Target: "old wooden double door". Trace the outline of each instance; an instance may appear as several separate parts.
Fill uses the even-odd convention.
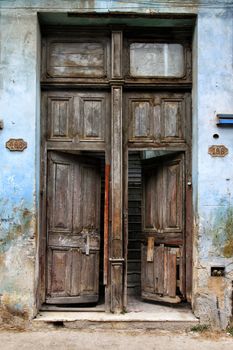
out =
[[[177,302],[190,297],[191,285],[191,255],[190,138],[190,59],[189,36],[175,42],[167,38],[165,42],[157,39],[158,34],[136,32],[136,38],[129,32],[103,30],[94,32],[90,30],[69,32],[59,29],[49,29],[44,35],[42,49],[42,116],[41,207],[43,231],[41,237],[41,303],[54,304],[74,304],[98,302],[100,278],[104,280],[107,309],[118,311],[126,307],[127,284],[128,208],[128,154],[136,150],[141,154],[142,194],[141,205],[142,223],[140,235],[141,247],[141,295],[143,299]],[[103,169],[96,154],[102,154],[105,161],[105,173]],[[103,256],[103,275],[100,276],[100,255]],[[105,221],[101,225],[101,209]],[[165,82],[168,88],[160,89]],[[104,254],[99,254],[102,245]]]

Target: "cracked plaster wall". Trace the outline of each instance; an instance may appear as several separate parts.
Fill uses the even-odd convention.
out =
[[[4,122],[4,129],[0,131],[0,145],[1,149],[0,166],[0,286],[0,307],[16,315],[20,315],[26,318],[32,316],[35,311],[35,292],[36,242],[37,238],[36,221],[36,165],[37,161],[36,134],[36,121],[38,117],[37,103],[38,97],[38,80],[37,57],[38,53],[37,40],[38,25],[36,13],[19,10],[2,10],[0,14],[0,93],[0,117]],[[28,147],[22,152],[11,152],[5,148],[5,142],[11,138],[22,138],[28,143]]]
[[[193,304],[196,315],[200,317],[202,323],[210,322],[216,326],[225,328],[230,318],[232,310],[233,251],[233,147],[232,128],[218,128],[216,125],[218,113],[233,114],[233,16],[232,10],[214,10],[208,11],[206,9],[199,12],[194,39],[194,58],[193,119],[193,172],[195,227],[194,232],[194,277]],[[229,149],[229,154],[223,158],[211,157],[208,153],[208,147],[214,144],[223,144]],[[225,277],[210,277],[211,266],[223,266],[226,270]],[[219,135],[218,139],[212,138],[215,133]]]

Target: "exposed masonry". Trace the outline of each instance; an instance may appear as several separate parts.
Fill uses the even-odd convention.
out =
[[[165,12],[180,12],[181,4],[186,13],[197,12],[198,16],[195,32],[193,47],[194,54],[193,61],[194,72],[193,103],[193,157],[194,223],[193,295],[192,302],[193,310],[203,323],[211,323],[215,326],[225,328],[229,322],[232,315],[233,247],[232,209],[233,205],[232,192],[233,154],[232,129],[216,129],[216,113],[232,113],[233,108],[232,95],[233,84],[232,15],[232,1],[195,1],[191,2],[161,1],[158,5],[151,1],[135,6],[136,2],[123,3],[103,1],[85,1],[85,10],[116,10],[144,12],[159,10]],[[17,323],[19,318],[25,320],[36,314],[37,273],[38,269],[37,252],[38,200],[39,194],[37,188],[38,151],[35,145],[35,136],[39,131],[39,87],[38,83],[39,75],[38,28],[36,8],[56,13],[53,2],[38,1],[30,8],[28,1],[7,1],[1,1],[1,20],[0,24],[1,40],[1,64],[2,68],[0,83],[0,113],[4,123],[4,129],[0,131],[0,144],[1,150],[0,165],[1,169],[0,180],[0,270],[1,322]],[[28,149],[19,154],[10,152],[4,148],[5,142],[11,137],[21,137],[28,141]],[[220,134],[219,143],[229,148],[229,154],[224,158],[211,158],[208,154],[208,146],[219,142],[212,138],[213,133]],[[62,1],[56,5],[62,11],[77,11],[77,1],[70,1],[69,6]],[[211,266],[220,266],[225,268],[225,277],[212,277]]]

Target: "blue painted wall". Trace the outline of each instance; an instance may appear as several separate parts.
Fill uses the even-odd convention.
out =
[[[37,14],[30,11],[20,10],[2,10],[0,26],[1,38],[0,105],[0,117],[4,122],[4,129],[0,131],[0,146],[1,150],[0,165],[0,257],[0,284],[1,304],[13,311],[31,315],[34,311],[35,269],[35,248],[37,231],[36,226],[37,209],[36,204],[36,162],[37,158],[36,133],[40,130],[36,130],[38,96],[37,41]],[[11,138],[22,138],[28,143],[28,147],[22,152],[11,152],[5,148],[5,142]]]
[[[194,251],[195,255],[194,262],[194,307],[196,314],[200,316],[203,322],[208,322],[210,318],[217,325],[224,327],[231,313],[233,269],[233,134],[233,128],[220,128],[216,126],[218,113],[224,113],[229,114],[233,112],[233,14],[232,9],[223,9],[200,9],[198,16],[194,42],[194,68],[193,111],[193,160],[195,224],[194,231]],[[226,145],[230,153],[224,158],[211,157],[208,153],[208,147],[214,144]],[[210,277],[210,266],[224,266],[226,270],[226,278]],[[213,134],[219,134],[218,140],[213,138]]]

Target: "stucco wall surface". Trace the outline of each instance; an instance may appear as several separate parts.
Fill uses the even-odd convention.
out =
[[[194,284],[194,307],[197,315],[201,316],[203,322],[213,321],[217,324],[225,327],[231,313],[232,286],[233,274],[233,147],[232,128],[220,128],[216,126],[218,113],[229,114],[233,112],[233,17],[232,10],[223,10],[199,11],[194,48],[195,52],[194,75],[194,85],[193,142],[194,155],[193,160],[193,171],[195,191],[195,202],[196,226],[194,232],[195,237]],[[225,145],[230,152],[225,158],[211,157],[208,153],[208,147],[215,144]],[[210,277],[210,266],[223,266],[226,270],[226,277]],[[213,134],[219,134],[218,140],[213,138]]]
[[[222,8],[223,6],[228,7],[232,7],[232,0],[159,0],[65,0],[67,1],[59,0],[0,0],[0,8],[17,9],[23,8],[32,9],[43,11],[63,11],[67,12],[78,11],[113,12],[129,12],[152,13],[166,12],[186,13],[195,12],[201,7]]]
[[[231,312],[233,269],[233,149],[232,128],[226,129],[216,128],[217,113],[233,113],[233,1],[153,1],[149,0],[137,1],[71,1],[20,0],[14,1],[0,0],[0,119],[4,119],[4,129],[0,131],[0,145],[1,149],[0,166],[0,294],[1,306],[13,313],[30,318],[37,311],[35,298],[37,275],[37,232],[39,173],[39,113],[40,109],[39,98],[39,39],[37,17],[37,12],[97,11],[102,12],[110,11],[182,13],[198,13],[194,39],[193,140],[194,235],[194,274],[193,307],[196,315],[204,322],[211,322],[218,326],[225,327],[228,323]],[[5,142],[10,138],[23,138],[29,145],[23,153],[11,152],[5,148]],[[224,144],[230,153],[224,158],[212,158],[208,153],[208,147],[214,144]],[[226,270],[226,277],[210,277],[210,266],[224,266]],[[219,139],[212,139],[215,133],[219,134]]]
[[[0,145],[1,149],[0,164],[0,272],[0,295],[1,306],[16,314],[20,314],[26,317],[31,316],[35,309],[34,286],[35,270],[36,216],[36,167],[36,145],[37,91],[37,17],[36,13],[20,10],[2,11],[0,19],[1,46],[0,57],[0,117],[4,122],[4,129],[0,131]],[[22,152],[11,152],[5,148],[5,142],[11,138],[23,138],[28,144],[28,148]]]

